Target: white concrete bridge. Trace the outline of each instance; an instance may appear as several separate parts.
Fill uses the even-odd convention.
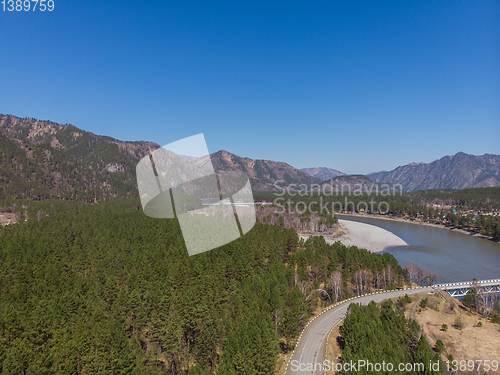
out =
[[[444,290],[453,297],[463,297],[470,291],[472,287],[473,281],[469,281],[465,282],[451,283],[433,285],[434,288]],[[490,280],[477,280],[477,286],[481,288],[482,292],[487,294],[494,293],[500,293],[500,279],[494,279]]]

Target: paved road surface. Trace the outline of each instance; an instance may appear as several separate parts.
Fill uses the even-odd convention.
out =
[[[386,299],[393,298],[410,294],[433,291],[432,287],[421,288],[402,290],[374,294],[356,298],[332,308],[318,317],[308,325],[301,338],[288,364],[286,375],[296,374],[299,375],[318,375],[324,373],[320,370],[320,366],[316,366],[317,371],[307,371],[305,366],[309,363],[323,363],[325,356],[325,349],[327,336],[331,329],[343,319],[350,303],[359,303],[366,305],[371,301],[380,302]],[[300,363],[304,364],[301,371],[299,367]]]

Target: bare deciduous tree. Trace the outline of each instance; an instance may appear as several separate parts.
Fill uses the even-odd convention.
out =
[[[470,290],[473,297],[473,302],[476,307],[479,305],[479,299],[478,292],[480,288],[480,285],[478,279],[474,278],[473,279],[471,285],[471,290]]]
[[[275,321],[275,328],[277,332],[279,324],[279,323],[281,316],[281,310],[277,309],[276,308],[274,313]]]
[[[364,291],[370,291],[370,288],[372,275],[371,271],[369,269],[365,269],[363,270],[362,271],[362,281],[364,285],[363,288]]]
[[[488,300],[489,300],[487,292],[486,294],[486,289],[484,286],[480,286],[477,290],[478,304],[481,309],[482,309],[483,316],[487,316],[489,311],[488,306]]]
[[[335,271],[330,275],[329,280],[329,286],[331,289],[335,297],[335,302],[336,302],[342,299],[342,273],[339,271]]]
[[[375,288],[377,289],[381,289],[382,281],[382,272],[380,271],[379,270],[376,274]]]
[[[365,292],[369,290],[371,282],[371,275],[372,277],[371,271],[367,269],[362,269],[364,270],[359,270],[355,272],[353,276],[353,280],[356,290],[358,296],[365,293]]]
[[[428,286],[432,286],[439,278],[439,275],[436,273],[431,271],[427,273],[425,278],[425,282]]]
[[[394,274],[392,268],[390,264],[388,264],[386,268],[387,268],[387,277],[389,284],[392,284],[393,282],[393,278]]]
[[[387,283],[386,274],[386,270],[385,268],[382,272],[382,276],[384,283],[384,289],[387,290]]]
[[[298,286],[300,291],[301,291],[305,296],[308,288],[308,287],[307,283],[303,282],[301,282],[299,281],[297,285]]]
[[[422,286],[425,280],[426,274],[426,273],[425,269],[423,267],[417,266],[416,279],[417,286],[418,285]]]
[[[410,285],[410,289],[412,286],[412,282],[415,282],[416,278],[417,278],[418,266],[412,263],[408,263],[405,268],[406,278]]]
[[[354,273],[353,278],[354,283],[357,293],[357,294],[359,297],[361,293],[362,295],[362,287],[363,289],[362,282],[362,272],[363,271],[359,270]]]
[[[404,269],[407,281],[410,283],[410,288],[412,287],[412,283],[419,285],[423,285],[424,283],[427,285],[431,285],[437,281],[439,277],[437,273],[433,272],[426,272],[424,268],[418,265],[412,263],[408,263]]]

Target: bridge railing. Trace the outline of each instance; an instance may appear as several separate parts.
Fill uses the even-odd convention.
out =
[[[451,287],[471,286],[473,282],[474,281],[468,281],[466,282],[449,283],[437,284],[433,285],[433,287],[445,288],[450,287]],[[492,279],[488,280],[482,280],[478,281],[478,285],[479,284],[500,283],[500,279]]]

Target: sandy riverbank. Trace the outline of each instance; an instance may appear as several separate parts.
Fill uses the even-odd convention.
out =
[[[401,218],[389,216],[374,215],[364,214],[348,214],[342,213],[341,215],[347,216],[371,218],[376,219],[401,222],[411,224],[429,226],[439,228],[446,229],[458,232],[476,237],[490,240],[496,242],[500,243],[500,240],[496,241],[493,237],[483,235],[478,233],[456,228],[448,227],[444,225],[424,222],[419,221],[409,220]]]
[[[324,236],[327,243],[332,244],[335,242],[339,241],[347,246],[354,246],[366,249],[372,252],[380,252],[388,247],[395,246],[404,246],[408,245],[405,241],[391,232],[382,228],[373,225],[346,220],[339,219],[339,223],[343,229],[337,236]],[[302,238],[307,239],[308,235],[301,235]]]

